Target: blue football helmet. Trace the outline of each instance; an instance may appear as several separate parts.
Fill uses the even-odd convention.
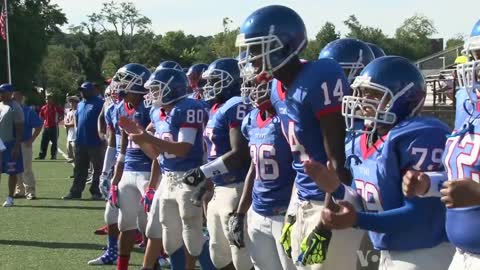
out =
[[[375,58],[373,52],[367,44],[360,40],[347,38],[338,39],[327,44],[321,51],[319,55],[319,59],[326,58],[331,58],[337,61],[342,67],[348,79],[349,83],[353,82],[356,76],[361,72],[364,67],[368,64]]]
[[[465,88],[471,101],[479,99],[473,95],[477,95],[477,92],[480,92],[480,19],[474,26],[470,36],[464,45],[464,49],[463,53],[467,55],[472,57],[471,61],[457,66],[457,70],[458,82],[459,86]]]
[[[386,56],[374,60],[366,66],[359,76],[358,75],[352,85],[353,92],[351,96],[344,96],[342,106],[342,113],[345,118],[347,130],[352,131],[366,133],[374,133],[377,129],[378,125],[393,125],[409,117],[417,115],[423,106],[426,95],[426,84],[422,73],[410,61],[405,58],[397,56]],[[364,120],[366,125],[370,128],[362,130],[355,126],[355,120]]]
[[[156,71],[160,70],[161,69],[169,68],[178,70],[183,72],[183,70],[180,64],[174,61],[167,60],[160,63],[155,70]]]
[[[204,88],[204,99],[208,101],[214,99],[218,97],[222,97],[225,101],[232,97],[240,94],[240,89],[241,81],[239,68],[237,59],[232,58],[222,58],[216,60],[210,64],[207,70],[203,72],[202,76],[207,82]]]
[[[186,73],[187,79],[188,77],[189,84],[192,89],[195,90],[205,85],[205,80],[202,79],[202,73],[208,69],[208,65],[203,63],[199,63],[191,66]]]
[[[373,53],[375,58],[380,58],[378,57],[386,56],[386,54],[382,48],[377,45],[373,43],[367,43],[369,42],[365,43],[369,46]]]
[[[278,5],[271,5],[259,9],[252,13],[245,21],[240,29],[240,33],[237,37],[235,46],[239,47],[239,56],[243,53],[246,57],[240,57],[239,64],[243,79],[248,81],[253,80],[260,74],[265,73],[272,77],[274,72],[281,68],[291,59],[303,51],[307,44],[307,38],[306,29],[303,21],[299,15],[293,10],[287,7]]]
[[[120,95],[124,95],[128,93],[140,94],[144,94],[148,91],[144,87],[145,82],[147,81],[151,74],[149,70],[144,66],[140,64],[134,63],[130,63],[120,68],[116,73],[112,79],[110,86],[111,90],[119,94]]]
[[[149,90],[149,92],[144,98],[144,103],[147,108],[152,106],[159,107],[165,105],[171,104],[184,98],[187,96],[188,81],[186,75],[181,71],[174,69],[164,68],[166,69],[161,69],[153,73],[145,84],[145,88]]]

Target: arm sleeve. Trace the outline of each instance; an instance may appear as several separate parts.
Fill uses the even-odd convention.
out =
[[[429,205],[420,203],[421,198],[417,198],[410,200],[405,200],[404,206],[394,209],[382,212],[375,213],[371,212],[357,212],[357,227],[366,230],[382,233],[387,233],[404,230],[409,227],[412,221],[415,221],[422,212],[429,212]]]
[[[325,115],[332,113],[339,112],[341,109],[342,100],[344,95],[350,95],[350,87],[343,71],[339,64],[332,60],[322,59],[321,64],[318,64],[318,75],[315,75],[317,79],[313,85],[304,91],[308,91],[305,97],[305,103],[309,105],[316,117],[318,119]]]
[[[440,170],[442,165],[441,160],[443,150],[448,132],[448,128],[433,128],[426,126],[426,128],[421,130],[417,130],[408,134],[404,134],[396,144],[396,161],[389,168],[396,170],[402,171],[398,176],[398,187],[401,187],[402,176],[404,170],[413,168],[420,171],[429,171]],[[431,205],[426,198],[417,198],[410,199],[403,198],[403,206],[397,208],[375,213],[371,212],[359,212],[358,215],[357,225],[362,229],[385,233],[403,230],[408,227],[411,222],[417,220],[419,216],[425,216],[431,209]],[[383,196],[388,196],[388,194],[383,194]]]

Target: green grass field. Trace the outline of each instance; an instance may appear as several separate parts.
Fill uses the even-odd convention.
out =
[[[92,267],[86,264],[88,260],[103,254],[101,249],[106,243],[106,237],[93,235],[94,230],[103,224],[104,202],[86,200],[76,201],[65,201],[60,198],[67,193],[72,181],[69,177],[72,173],[72,166],[66,163],[62,156],[58,154],[59,161],[34,161],[33,166],[37,182],[37,194],[38,200],[30,201],[23,199],[15,199],[16,206],[11,208],[0,208],[0,270],[41,269],[116,269],[111,266]],[[140,269],[143,254],[139,252],[133,252],[130,269]],[[2,175],[0,186],[1,204],[7,196],[7,175]],[[62,128],[59,147],[65,152],[65,133]],[[38,155],[40,137],[38,138],[34,150],[34,158]],[[88,185],[83,194],[84,198],[89,199]]]

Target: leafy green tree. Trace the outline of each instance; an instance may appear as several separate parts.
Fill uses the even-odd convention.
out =
[[[9,17],[9,31],[11,55],[12,79],[17,88],[30,92],[33,90],[33,85],[35,74],[39,72],[43,60],[47,53],[47,48],[50,38],[56,33],[60,32],[59,27],[67,22],[65,15],[56,4],[52,4],[50,0],[12,0],[8,1]],[[0,40],[0,79],[2,83],[8,80],[7,74],[6,43]]]
[[[374,43],[380,46],[385,45],[387,40],[387,36],[383,32],[381,29],[368,26],[361,25],[355,15],[350,15],[348,19],[344,21],[344,23],[350,31],[346,36],[346,37],[359,39],[363,41],[368,42]]]
[[[57,101],[61,102],[65,101],[66,94],[75,93],[78,86],[77,81],[82,79],[82,69],[78,58],[74,50],[63,46],[55,45],[50,45],[48,48],[48,55],[43,59],[41,71],[37,77],[38,81],[47,91],[52,93],[56,97]]]
[[[398,52],[401,55],[414,60],[419,59],[428,55],[432,53],[430,37],[437,32],[436,28],[434,26],[433,21],[422,15],[415,14],[415,15],[411,17],[406,19],[403,23],[396,31],[395,36],[395,40],[397,47],[403,49]]]
[[[143,31],[147,30],[151,23],[150,19],[140,14],[140,11],[135,6],[133,2],[123,2],[112,1],[103,3],[103,7],[100,13],[92,13],[89,17],[91,22],[99,25],[104,33],[108,32],[114,35],[116,43],[116,49],[118,53],[119,66],[123,65],[129,62],[129,57],[128,52],[132,50],[133,48],[135,33],[138,31]]]
[[[460,33],[459,33],[455,35],[451,38],[446,41],[446,49],[453,48],[464,44],[465,39],[465,35]]]
[[[213,36],[213,38],[211,41],[211,48],[216,58],[225,57],[237,57],[239,50],[235,46],[236,37],[239,33],[239,28],[231,29],[231,24],[234,22],[230,18],[226,17],[222,21],[223,27],[223,31]]]
[[[315,40],[311,40],[308,44],[306,49],[300,57],[310,60],[317,59],[320,52],[323,47],[324,47],[330,42],[340,38],[340,32],[336,31],[335,25],[330,22],[326,22],[317,34]]]

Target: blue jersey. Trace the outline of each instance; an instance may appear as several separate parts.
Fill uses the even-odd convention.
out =
[[[118,108],[121,106],[122,102],[120,102],[116,104],[113,104],[113,106],[109,107],[106,113],[105,114],[107,126],[108,124],[110,128],[114,130],[115,133],[116,149],[118,155],[119,151],[120,153],[122,132],[118,124],[119,120],[117,116],[118,114]],[[107,121],[107,115],[109,115],[108,118],[109,118]],[[111,108],[111,113],[110,111]]]
[[[292,162],[292,156],[290,152],[289,146],[282,133],[280,119],[276,116],[272,116],[267,119],[263,120],[258,109],[254,109],[244,119],[242,125],[242,134],[249,140],[250,154],[256,170],[256,176],[254,184],[252,198],[253,196],[252,206],[254,211],[264,216],[268,216],[277,215],[285,213],[290,201],[291,194],[296,173],[291,166]]]
[[[125,160],[124,171],[147,172],[151,171],[151,160],[141,149],[136,143],[129,139],[126,150]],[[123,101],[119,103],[115,111],[116,112],[115,117],[118,126],[118,121],[122,116],[126,116],[136,122],[144,128],[148,126],[150,122],[149,109],[145,108],[143,101],[135,108],[129,109],[127,103]]]
[[[321,117],[327,114],[340,111],[343,96],[350,94],[350,88],[344,73],[340,65],[332,59],[319,59],[305,64],[294,82],[288,87],[288,91],[284,91],[280,82],[275,79],[272,85],[271,101],[282,123],[282,130],[289,143],[293,158],[293,168],[297,171],[296,182],[299,200],[315,200],[320,201],[324,199],[324,193],[304,171],[303,162],[307,160],[312,159],[325,164],[327,159],[323,143],[323,136],[319,121]]]
[[[446,235],[444,227],[445,217],[445,208],[440,199],[435,197],[406,199],[402,192],[402,178],[405,171],[411,169],[421,171],[435,171],[442,170],[442,157],[444,145],[449,130],[447,126],[439,120],[432,118],[413,117],[398,124],[387,134],[380,138],[372,145],[368,147],[368,136],[364,133],[353,141],[354,152],[361,160],[360,164],[351,163],[351,167],[354,187],[363,199],[364,211],[358,213],[357,226],[369,231],[370,238],[375,248],[382,250],[409,250],[432,247],[446,240]],[[347,146],[346,152],[350,154],[352,143]]]
[[[159,157],[159,161],[162,171],[186,171],[201,166],[203,163],[204,148],[203,147],[203,127],[207,119],[207,115],[202,105],[199,101],[187,98],[185,98],[177,102],[172,110],[167,114],[162,108],[152,108],[150,114],[151,121],[154,124],[156,136],[164,140],[178,142],[178,136],[181,128],[192,128],[196,129],[196,135],[194,143],[189,153],[184,157],[178,157],[172,154],[166,153],[162,153]]]
[[[457,130],[461,129],[466,120],[470,118],[470,113],[471,115],[474,111],[474,105],[476,101],[476,95],[472,95],[473,101],[473,103],[469,98],[469,97],[465,88],[459,88],[456,92],[455,98],[456,98],[455,124],[455,128],[453,129]]]
[[[455,180],[464,178],[468,178],[480,183],[480,112],[475,110],[470,121],[473,126],[473,130],[463,135],[458,135],[449,137],[446,144],[443,160],[449,180]],[[446,228],[449,240],[457,247],[463,250],[471,253],[480,254],[480,206],[475,207],[457,208],[451,208],[447,209],[447,213]]]
[[[217,104],[213,105],[210,111],[208,122],[205,129],[204,136],[207,145],[208,157],[208,161],[212,161],[230,151],[231,151],[230,138],[229,133],[231,128],[240,128],[244,117],[246,116],[250,107],[242,103],[241,97],[235,96],[237,97],[233,97],[223,104]],[[226,174],[212,177],[213,184],[221,186],[244,181],[248,168],[247,167],[234,170]]]

